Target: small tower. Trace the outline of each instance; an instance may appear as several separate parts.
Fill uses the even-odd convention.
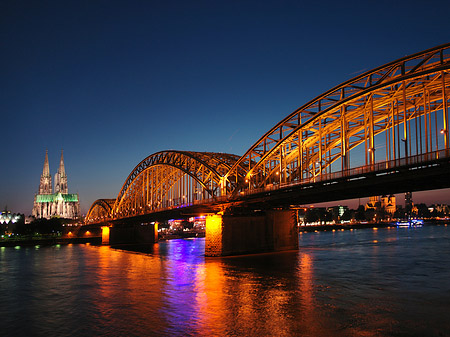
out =
[[[410,213],[412,209],[414,204],[413,205],[412,196],[412,192],[406,192],[405,195],[405,208],[408,214]]]
[[[61,150],[61,155],[60,164],[57,172],[55,175],[55,194],[59,193],[64,194],[68,194],[68,190],[67,177],[65,171],[63,155],[63,150]]]
[[[49,168],[48,155],[48,150],[46,150],[44,165],[43,172],[40,179],[39,192],[39,194],[52,194],[52,181]]]

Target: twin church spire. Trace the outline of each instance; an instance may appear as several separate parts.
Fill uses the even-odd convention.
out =
[[[61,150],[61,154],[60,165],[56,174],[55,175],[55,193],[68,194],[67,177],[65,173],[65,172],[63,156],[63,150]]]
[[[52,181],[49,169],[48,154],[48,150],[46,150],[44,166],[42,176],[41,174],[39,189],[39,194],[52,194]]]
[[[80,216],[80,206],[78,194],[69,194],[68,191],[67,177],[64,164],[63,152],[61,149],[61,157],[59,167],[54,177],[54,190],[52,187],[52,177],[50,173],[48,154],[46,150],[44,165],[40,180],[39,193],[35,195],[32,214],[36,218],[48,218],[57,217],[75,219]]]
[[[63,150],[61,150],[61,155],[60,164],[57,172],[55,175],[55,180],[54,193],[68,194],[67,177],[65,171],[63,155]],[[49,167],[48,154],[48,150],[46,150],[44,165],[43,172],[41,176],[39,190],[39,194],[52,194],[53,192],[52,185],[52,181]]]

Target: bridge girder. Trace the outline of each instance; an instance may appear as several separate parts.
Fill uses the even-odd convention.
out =
[[[85,218],[85,223],[87,224],[97,222],[101,222],[110,219],[112,211],[113,206],[116,200],[117,199],[97,199],[91,206]]]
[[[377,162],[393,160],[449,148],[448,112],[450,85],[450,44],[446,44],[394,61],[358,76],[337,86],[312,100],[295,111],[281,121],[265,134],[236,162],[227,175],[232,176],[238,172],[238,166],[246,168],[245,178],[233,192],[251,191],[271,185],[310,181],[330,173],[348,170],[355,167],[372,165]]]
[[[151,155],[144,159],[135,167],[126,180],[117,198],[112,211],[114,218],[147,213],[168,208],[185,206],[226,195],[237,183],[232,179],[225,181],[224,176],[239,158],[235,155],[223,153],[180,151],[162,151]]]
[[[238,194],[242,196],[294,184],[313,184],[333,176],[346,177],[355,172],[372,172],[382,167],[391,168],[411,163],[420,163],[449,157],[449,129],[448,108],[450,104],[450,43],[405,57],[364,73],[333,88],[300,107],[277,124],[259,139],[242,157],[221,153],[177,151],[162,151],[148,156],[135,167],[126,180],[111,210],[111,215],[114,219],[156,212],[170,208],[196,204],[207,204],[209,200],[223,197],[232,202]]]

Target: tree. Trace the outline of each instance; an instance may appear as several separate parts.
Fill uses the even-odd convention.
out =
[[[360,205],[356,211],[355,215],[355,219],[358,221],[364,221],[366,219],[365,215],[365,211],[364,206]]]
[[[345,221],[349,221],[353,218],[354,214],[353,210],[347,209],[343,214],[342,213],[341,220]]]

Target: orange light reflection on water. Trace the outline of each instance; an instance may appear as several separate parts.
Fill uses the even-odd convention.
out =
[[[312,258],[309,254],[305,253],[301,253],[300,258],[298,272],[298,277],[301,297],[300,297],[302,305],[302,311],[299,316],[305,326],[307,330],[307,334],[312,334],[317,333],[319,329],[318,330],[315,324],[314,324],[317,320],[315,309],[314,299],[313,268],[313,263]]]
[[[199,318],[199,333],[202,331],[201,335],[206,335],[210,331],[214,336],[214,331],[225,331],[226,313],[225,307],[226,297],[224,293],[224,288],[223,279],[224,281],[223,269],[219,261],[207,261],[209,262],[197,266],[197,270],[195,282],[195,308]]]
[[[96,310],[104,321],[116,321],[122,319],[120,306],[116,308],[111,306],[111,302],[117,301],[118,304],[127,303],[133,309],[133,321],[139,323],[143,326],[154,325],[156,332],[161,325],[162,319],[151,312],[159,306],[164,306],[163,292],[161,288],[162,269],[160,259],[156,259],[144,254],[140,254],[112,249],[108,246],[101,246],[92,248],[98,253],[98,270],[96,271],[97,279],[95,283],[98,288],[98,301],[96,301]],[[142,335],[143,331],[139,332],[140,327],[136,327],[135,333]]]

